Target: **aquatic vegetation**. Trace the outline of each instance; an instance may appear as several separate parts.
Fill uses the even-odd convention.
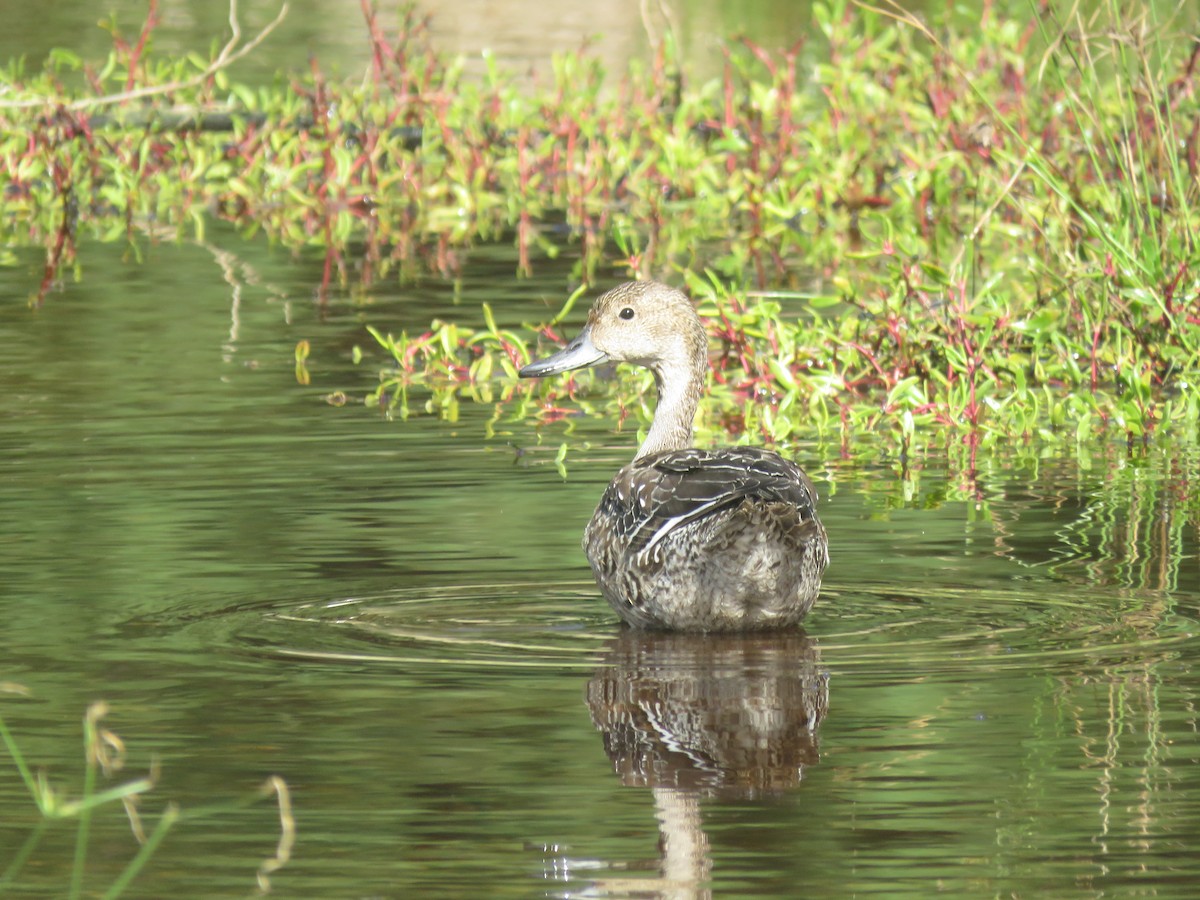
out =
[[[533,272],[544,259],[571,254],[580,284],[633,275],[684,283],[699,303],[718,349],[703,426],[752,440],[787,441],[814,431],[849,448],[863,435],[909,453],[916,443],[961,444],[971,468],[977,449],[1014,440],[1069,442],[1193,433],[1200,422],[1200,149],[1196,24],[1107,1],[1086,18],[1069,4],[986,4],[981,18],[928,24],[896,7],[829,0],[814,7],[814,39],[779,52],[732,41],[720,79],[693,85],[665,38],[650,61],[611,78],[585,50],[557,55],[548,82],[525,85],[492,63],[481,79],[431,49],[426,20],[410,8],[390,34],[369,2],[362,5],[369,69],[358,82],[332,81],[317,64],[272,87],[253,88],[230,81],[220,58],[251,47],[238,33],[211,59],[158,60],[146,40],[152,21],[97,68],[60,52],[35,76],[16,61],[0,77],[0,235],[6,245],[44,245],[48,261],[34,303],[71,270],[75,243],[83,236],[138,244],[153,235],[200,236],[213,216],[323,261],[320,300],[427,269],[452,278],[482,242],[512,242],[517,274]],[[515,387],[515,371],[546,339],[562,338],[561,320],[501,333],[485,309],[434,324],[417,336],[375,334],[391,360],[369,402],[406,416],[419,408],[451,416],[458,401],[509,402],[507,414],[557,417],[584,380],[537,388],[537,400]],[[605,412],[625,411],[644,382],[621,377]]]
[[[0,889],[21,887],[21,876],[50,828],[60,822],[73,821],[77,830],[72,862],[62,870],[67,884],[58,886],[66,897],[77,898],[83,895],[95,813],[114,804],[121,804],[139,848],[101,896],[112,899],[124,894],[177,822],[216,816],[257,801],[261,796],[275,796],[278,800],[281,834],[275,853],[260,864],[257,876],[260,891],[270,891],[270,876],[287,862],[295,839],[288,786],[278,775],[268,779],[258,793],[243,801],[184,811],[174,803],[167,803],[148,834],[145,829],[145,818],[138,803],[155,787],[158,773],[153,765],[148,775],[101,789],[100,777],[111,778],[124,767],[127,746],[119,736],[101,723],[109,711],[107,704],[98,701],[89,706],[84,721],[85,769],[80,797],[71,799],[43,773],[32,770],[4,718],[0,716],[0,739],[37,808],[41,818],[11,860],[6,861],[0,875]],[[0,683],[0,692],[26,693],[22,686]]]

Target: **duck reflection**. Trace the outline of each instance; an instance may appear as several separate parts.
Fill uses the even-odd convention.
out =
[[[829,699],[828,675],[821,669],[818,642],[801,632],[754,635],[705,635],[625,631],[610,643],[604,663],[587,684],[587,703],[615,771],[625,785],[650,788],[654,799],[660,834],[659,878],[608,879],[592,884],[599,895],[628,894],[666,898],[702,898],[712,896],[707,883],[713,865],[701,816],[701,801],[708,798],[744,800],[784,792],[801,782],[805,768],[819,761],[818,728],[826,713]]]

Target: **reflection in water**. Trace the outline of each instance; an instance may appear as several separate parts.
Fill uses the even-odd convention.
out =
[[[606,751],[625,785],[672,788],[743,797],[784,790],[800,782],[804,767],[818,761],[817,731],[828,706],[828,677],[819,669],[819,644],[801,631],[780,635],[726,636],[622,632],[609,646],[605,662],[588,684],[587,697],[595,726],[603,733]]]
[[[712,896],[707,884],[712,869],[709,842],[702,825],[700,800],[709,797],[745,799],[781,792],[801,782],[805,768],[819,761],[817,731],[829,705],[828,675],[821,669],[818,643],[801,632],[770,635],[700,635],[643,633],[625,630],[611,642],[603,664],[586,687],[588,706],[614,768],[624,785],[651,788],[661,837],[658,879],[605,880],[593,886],[601,895],[636,891],[639,896],[695,898]]]
[[[896,538],[890,547],[865,547],[867,559],[887,558],[907,542],[938,543],[944,556],[970,557],[971,579],[978,584],[984,556],[1014,563],[1025,574],[1037,570],[1074,584],[1194,594],[1200,587],[1199,571],[1192,565],[1200,532],[1200,493],[1196,491],[1197,449],[1187,446],[1145,447],[1138,450],[1108,444],[1092,452],[1081,446],[1073,456],[994,456],[981,469],[946,480],[946,460],[939,460],[932,484],[917,466],[900,468],[900,478],[872,477],[864,481],[861,461],[835,466],[835,484],[859,483],[871,496],[875,514],[890,522]],[[948,516],[927,532],[927,511],[944,505],[948,511],[961,503],[962,519],[955,523]],[[909,517],[923,519],[920,530],[900,535]],[[1006,564],[1003,579],[1010,582],[1014,570]],[[845,562],[845,548],[839,548],[838,563]]]

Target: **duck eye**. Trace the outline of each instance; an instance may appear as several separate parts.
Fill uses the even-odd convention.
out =
[[[635,314],[634,310],[630,307],[624,307],[619,313],[620,318],[626,320],[630,320],[634,318]]]

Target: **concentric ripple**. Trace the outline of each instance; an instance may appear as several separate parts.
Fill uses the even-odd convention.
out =
[[[177,637],[250,655],[366,666],[396,665],[591,668],[603,661],[608,643],[621,630],[592,585],[584,582],[530,583],[407,588],[361,597],[244,602],[208,611],[155,617],[156,628],[182,632]],[[883,586],[829,584],[807,624],[808,636],[819,643],[823,662],[831,671],[875,672],[880,676],[935,672],[972,674],[984,669],[1037,667],[1047,669],[1139,662],[1160,657],[1200,632],[1198,622],[1174,610],[1170,596],[1160,592],[1096,593],[1085,587],[1039,583],[1025,591],[938,587],[917,594]]]
[[[879,586],[825,591],[820,602],[830,614],[811,620],[810,631],[819,631],[824,659],[833,669],[917,670],[928,673],[978,672],[979,668],[1079,668],[1081,664],[1141,663],[1164,654],[1200,633],[1198,622],[1176,611],[1170,595],[1151,591],[1099,592],[1087,586],[1030,582],[1028,587],[1002,590],[940,586],[915,594]]]

